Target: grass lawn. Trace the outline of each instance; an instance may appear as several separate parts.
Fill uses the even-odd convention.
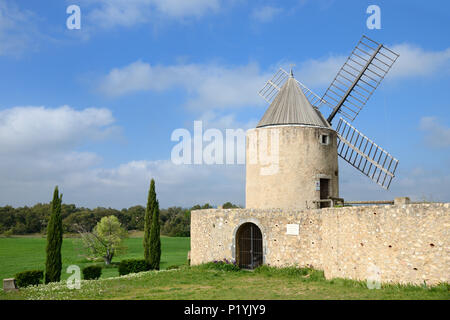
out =
[[[0,279],[11,278],[18,272],[37,269],[44,270],[45,266],[45,256],[46,238],[40,237],[12,237],[10,238],[0,238]],[[190,238],[172,237],[167,237],[161,236],[161,243],[162,247],[161,270],[169,266],[185,264],[187,260],[187,253],[190,249]],[[73,264],[78,265],[81,269],[85,266],[92,263],[80,256],[82,247],[80,238],[63,238],[62,255],[63,264],[62,279],[67,279],[70,275],[64,272],[68,266]],[[113,258],[113,263],[118,262],[123,259],[134,258],[143,258],[143,252],[142,237],[132,237],[125,240],[125,245],[129,248],[125,254]],[[119,276],[117,267],[110,267],[102,269],[102,278]],[[0,286],[3,287],[3,280]]]
[[[296,271],[294,268],[282,269],[267,268],[261,271],[226,271],[208,268],[206,265],[192,267],[184,266],[179,269],[163,271],[150,271],[113,278],[87,281],[82,281],[80,290],[68,289],[64,283],[59,283],[26,288],[16,292],[5,293],[0,291],[0,299],[171,299],[211,299],[215,300],[256,299],[444,299],[449,300],[449,286],[445,284],[429,288],[414,286],[384,286],[380,289],[369,290],[364,282],[340,279],[325,280],[321,271],[310,270],[306,273]]]
[[[365,282],[342,279],[325,280],[322,271],[292,268],[278,269],[264,266],[254,271],[224,271],[214,263],[198,266],[189,267],[185,265],[190,243],[189,238],[178,238],[162,237],[162,253],[161,270],[173,265],[180,265],[180,269],[145,272],[118,277],[117,267],[104,268],[100,280],[82,281],[80,290],[69,290],[64,281],[22,289],[17,292],[4,292],[0,289],[0,300],[5,299],[214,299],[218,300],[227,299],[377,299],[450,299],[448,284],[431,287],[385,285],[379,290],[369,290]],[[14,277],[16,272],[44,268],[46,239],[38,237],[15,237],[11,238],[0,238],[0,278]],[[75,264],[81,267],[91,263],[80,257],[80,238],[65,238],[63,242],[63,266],[62,281],[70,275],[65,273],[67,266]],[[126,240],[129,252],[112,260],[117,262],[126,258],[142,258],[143,254],[141,234]]]

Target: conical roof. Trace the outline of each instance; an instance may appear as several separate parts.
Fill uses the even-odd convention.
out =
[[[318,110],[312,106],[291,74],[286,83],[281,87],[280,91],[272,102],[257,126],[258,127],[262,127],[272,125],[282,125],[295,124],[316,126],[329,128],[329,125]]]

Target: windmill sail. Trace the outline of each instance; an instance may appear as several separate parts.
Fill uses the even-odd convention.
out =
[[[319,108],[323,105],[325,105],[332,106],[332,105],[322,98],[320,97],[308,88],[303,84],[297,80],[296,81],[302,90],[306,97],[310,102],[312,106],[318,109]]]
[[[372,94],[395,62],[399,55],[382,45],[365,36],[363,36],[342,67],[323,96],[322,99],[332,103],[334,107],[327,120],[330,123],[338,112],[348,120],[353,121],[362,109]]]
[[[260,91],[259,90],[259,95],[265,99],[269,104],[273,101],[276,95],[277,95],[281,88],[289,77],[289,75],[284,69],[280,68],[270,80],[269,79]]]
[[[293,75],[280,68],[274,76],[269,80],[258,93],[271,105],[258,125],[260,127],[268,125],[284,123],[286,124],[311,122],[313,118],[319,118],[326,127],[331,127],[331,123],[338,112],[349,121],[353,121],[357,116],[397,59],[400,56],[391,50],[367,37],[363,36],[351,53],[322,97],[318,96],[299,81],[293,79]],[[384,188],[389,189],[391,183],[398,165],[398,160],[377,145],[341,117],[336,130],[338,139],[337,150],[340,157]],[[294,103],[284,106],[283,112],[279,112],[280,108],[276,107],[287,100],[281,88],[287,83],[294,93],[299,87],[304,95],[302,103]],[[305,105],[306,99],[315,112],[302,112],[303,116],[309,114],[308,121],[293,117],[294,111]],[[325,105],[333,109],[326,120],[318,108]],[[280,96],[276,99],[281,90]],[[298,84],[298,88],[293,86]]]
[[[388,190],[392,180],[395,176],[395,171],[398,164],[398,160],[384,150],[367,137],[361,133],[341,117],[336,130],[338,138],[337,151],[338,149],[338,155],[354,167],[380,185]]]
[[[287,80],[291,75],[283,69],[281,67],[271,79],[267,81],[261,90],[259,91],[259,95],[263,97],[270,105],[276,96]],[[334,107],[332,105],[316,94],[296,79],[297,83],[313,107],[320,108],[324,103],[330,107]]]

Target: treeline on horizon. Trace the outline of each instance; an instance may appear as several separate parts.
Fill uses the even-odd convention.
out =
[[[77,225],[81,225],[86,230],[91,231],[100,220],[103,217],[112,215],[116,216],[124,228],[130,230],[144,231],[144,223],[145,207],[138,205],[120,210],[109,208],[99,207],[92,209],[81,207],[77,207],[73,204],[62,204],[61,211],[63,222],[63,229],[64,233],[77,233]],[[40,233],[45,234],[48,220],[50,213],[50,203],[39,203],[31,207],[26,206],[15,208],[11,206],[6,206],[0,207],[0,234],[7,235],[20,235]],[[196,205],[190,208],[172,207],[160,210],[160,216],[161,234],[174,237],[190,237],[190,215],[192,210],[213,208],[208,204],[203,205]],[[222,208],[234,208],[239,207],[229,202],[225,202]]]

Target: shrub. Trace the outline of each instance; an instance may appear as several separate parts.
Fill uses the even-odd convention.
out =
[[[317,270],[310,267],[299,268],[294,266],[288,267],[274,267],[266,265],[261,265],[254,270],[255,273],[259,273],[264,275],[270,277],[274,275],[279,275],[289,277],[295,277],[303,281],[321,281],[325,280],[324,273],[322,270]]]
[[[9,238],[10,237],[13,235],[13,231],[14,230],[10,229],[8,230],[3,233],[5,237]]]
[[[179,266],[177,265],[171,265],[166,268],[168,270],[176,269],[179,269]]]
[[[240,270],[239,266],[236,263],[236,261],[230,261],[226,259],[224,259],[219,261],[215,260],[212,262],[207,263],[203,265],[203,268],[210,269],[220,270],[225,271],[238,271]]]
[[[82,269],[83,277],[83,279],[88,280],[95,280],[99,278],[100,278],[102,271],[102,267],[98,265],[90,265],[92,266],[88,266]]]
[[[44,271],[40,270],[32,270],[30,271],[26,271],[18,273],[15,275],[16,283],[19,288],[22,287],[26,287],[32,285],[39,285],[44,276]]]
[[[136,273],[145,271],[149,270],[149,266],[147,262],[143,259],[130,259],[126,260],[122,260],[119,265],[118,269],[119,273],[119,275],[125,275],[131,273]]]

